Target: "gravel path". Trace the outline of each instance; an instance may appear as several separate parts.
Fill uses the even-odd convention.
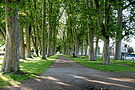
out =
[[[21,82],[21,84],[17,86],[11,86],[0,90],[135,90],[135,73],[131,72],[133,73],[121,73],[107,72],[103,72],[93,69],[85,67],[74,62],[62,56],[59,56],[59,57],[53,65],[42,74],[38,76],[34,79],[31,79]],[[92,89],[94,87],[97,89]],[[104,89],[101,89],[102,88]]]

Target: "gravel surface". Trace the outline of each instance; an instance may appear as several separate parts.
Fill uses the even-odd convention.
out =
[[[62,56],[59,56],[59,57],[53,65],[43,73],[42,74],[37,76],[38,77],[34,79],[30,79],[22,82],[21,83],[20,85],[13,86],[9,86],[0,90],[135,90],[135,72],[126,72],[122,73],[110,72],[104,72],[89,68],[85,67],[74,62]]]

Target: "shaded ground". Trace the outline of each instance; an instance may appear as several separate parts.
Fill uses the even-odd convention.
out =
[[[85,67],[74,62],[62,56],[59,56],[59,57],[53,65],[42,74],[35,79],[31,79],[21,82],[21,84],[17,86],[6,87],[6,88],[0,90],[94,90],[90,88],[94,87],[98,89],[98,90],[102,88],[112,90],[135,90],[135,72],[118,73],[112,72],[103,72],[93,69]]]

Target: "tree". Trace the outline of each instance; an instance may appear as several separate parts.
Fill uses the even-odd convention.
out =
[[[43,0],[43,15],[42,28],[42,59],[47,59],[46,54],[47,56],[47,49],[45,48],[47,48],[46,44],[47,46],[46,41],[47,32],[46,27],[46,20],[45,22],[46,14],[46,0]]]
[[[87,16],[89,17],[87,17],[88,21],[87,24],[88,22],[88,37],[89,51],[89,60],[94,61],[95,60],[94,55],[95,57],[94,52],[94,29],[92,25],[93,21],[92,23],[93,19],[91,11],[90,13],[90,8],[93,8],[93,6],[90,6],[90,1],[88,0],[86,2],[87,6],[86,6],[89,11]]]
[[[118,27],[116,32],[115,43],[115,60],[117,60],[121,59],[121,43],[124,37],[131,35],[133,32],[134,31],[130,29],[128,30],[123,30],[126,28],[122,28],[126,26],[123,22],[127,23],[123,20],[123,12],[122,14],[123,10],[124,10],[128,8],[130,6],[134,4],[135,4],[135,1],[131,0],[128,0],[129,2],[130,3],[124,6],[124,0],[117,0],[116,6],[117,10],[118,17],[117,18],[117,27]]]
[[[25,48],[24,39],[24,35],[23,28],[20,28],[20,57],[21,59],[25,59]]]
[[[111,28],[110,26],[111,22],[112,13],[111,10],[112,12],[111,5],[112,4],[111,1],[107,0],[93,0],[95,7],[97,11],[98,16],[97,14],[97,20],[98,24],[100,27],[99,31],[103,38],[104,42],[103,54],[103,58],[104,64],[109,64],[110,62],[110,51],[109,48],[110,50],[109,45],[110,36],[112,36],[112,32],[114,32]]]
[[[20,53],[19,49],[20,45],[20,33],[18,21],[18,9],[17,7],[13,8],[10,5],[16,4],[15,5],[19,4],[19,0],[17,1],[5,0],[6,8],[5,6],[6,18],[6,38],[5,53],[2,69],[2,71],[6,73],[11,73],[11,72],[15,73],[19,72],[20,68],[19,67],[19,58],[20,54],[18,53]]]

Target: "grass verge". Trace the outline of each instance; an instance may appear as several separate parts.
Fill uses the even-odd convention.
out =
[[[2,74],[2,72],[0,72],[0,88],[2,88],[9,85],[13,85],[20,84],[20,81],[22,81],[26,80],[30,78],[34,78],[36,75],[40,74],[45,71],[45,69],[49,68],[54,61],[57,57],[57,55],[55,55],[50,57],[49,56],[48,60],[44,60],[39,58],[31,59],[32,60],[27,59],[25,60],[21,60],[20,67],[21,71],[25,73],[23,73],[18,75],[19,74]],[[0,63],[0,68],[2,64],[3,63]]]
[[[110,72],[108,71],[113,72],[122,72],[135,71],[135,63],[134,63],[130,61],[119,61],[115,60],[117,61],[111,60],[111,64],[105,65],[103,63],[102,59],[97,58],[97,60],[95,61],[89,61],[87,57],[79,58],[81,57],[77,58],[72,58],[72,57],[68,55],[63,55],[66,57],[72,60],[73,60],[78,63],[87,67],[88,67],[102,71],[105,71]]]

